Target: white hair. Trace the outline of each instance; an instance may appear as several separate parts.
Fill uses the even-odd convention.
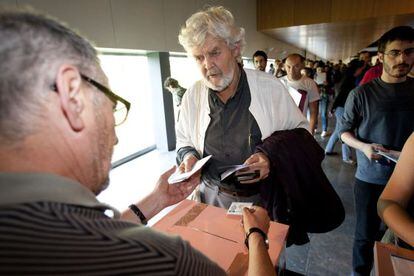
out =
[[[205,10],[196,13],[186,20],[186,24],[182,27],[178,37],[180,43],[185,49],[188,52],[195,47],[199,47],[203,45],[208,34],[209,34],[217,38],[223,39],[227,44],[232,49],[238,46],[240,49],[240,56],[245,45],[245,32],[244,28],[238,27],[235,25],[234,18],[230,11],[221,6],[217,7],[211,7]],[[241,60],[241,56],[237,58]]]

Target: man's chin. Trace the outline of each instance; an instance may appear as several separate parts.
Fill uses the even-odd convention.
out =
[[[109,175],[99,187],[97,187],[97,190],[93,191],[95,195],[98,195],[108,187],[110,183],[110,180]]]
[[[220,92],[224,90],[226,88],[221,85],[219,85],[219,86],[212,83],[208,80],[204,78],[203,81],[206,86],[214,91],[219,93]]]

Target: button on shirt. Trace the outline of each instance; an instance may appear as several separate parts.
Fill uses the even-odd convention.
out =
[[[209,89],[209,98],[210,116],[211,120],[206,133],[205,141],[204,156],[213,155],[210,161],[203,171],[202,178],[203,182],[212,185],[218,185],[236,191],[245,190],[246,186],[235,181],[223,182],[220,181],[220,174],[225,171],[227,166],[243,164],[255,151],[256,146],[261,143],[261,139],[262,135],[255,119],[249,110],[251,99],[250,91],[245,72],[241,68],[241,74],[238,86],[234,96],[229,99],[226,103],[223,103],[218,96],[216,91]]]

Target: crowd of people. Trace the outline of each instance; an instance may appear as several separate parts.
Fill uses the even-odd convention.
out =
[[[408,75],[414,64],[414,29],[407,26],[393,28],[379,39],[378,58],[383,68],[371,71],[370,54],[365,52],[347,64],[307,60],[298,53],[291,53],[282,61],[277,61],[269,74],[265,72],[267,57],[265,51],[258,51],[252,56],[257,70],[244,69],[240,61],[245,43],[245,30],[236,25],[232,13],[222,7],[209,7],[190,16],[178,33],[179,41],[189,56],[194,58],[203,78],[185,90],[172,78],[167,79],[164,85],[173,95],[180,112],[176,125],[178,170],[188,173],[199,159],[211,155],[211,159],[201,172],[176,185],[169,185],[167,179],[175,171],[174,167],[160,176],[153,192],[121,213],[98,201],[96,197],[109,183],[110,160],[116,140],[115,127],[126,120],[131,104],[108,88],[108,80],[100,65],[95,48],[86,39],[56,20],[34,12],[10,10],[0,10],[0,37],[5,38],[0,41],[0,96],[0,257],[0,274],[71,274],[194,275],[225,275],[225,271],[179,237],[167,236],[142,225],[166,207],[181,201],[193,193],[202,202],[227,209],[232,202],[253,202],[255,207],[243,209],[242,227],[246,235],[249,275],[275,275],[276,271],[270,259],[266,242],[270,219],[289,224],[288,244],[305,244],[309,232],[327,232],[341,225],[345,215],[341,201],[322,170],[321,163],[325,155],[333,155],[335,143],[341,139],[343,161],[352,162],[351,148],[356,149],[357,163],[354,187],[356,210],[356,226],[353,251],[353,275],[370,275],[373,259],[373,245],[379,231],[380,215],[401,242],[413,246],[413,181],[414,81]],[[313,137],[318,126],[318,109],[321,117],[321,137],[329,136],[327,117],[334,112],[337,122],[324,152]],[[249,165],[245,170],[226,180],[221,180],[220,175],[227,167],[236,164]],[[392,153],[398,156],[402,152],[396,168],[378,152]],[[364,75],[381,72],[378,77],[366,81]],[[114,217],[108,217],[105,210],[112,210]]]
[[[361,69],[357,72],[354,81],[354,87],[367,82],[367,81],[380,76],[382,66],[378,59],[374,67],[371,63],[373,54],[364,50],[360,54],[347,64],[339,60],[335,63],[329,61],[315,60],[308,59],[297,53],[292,53],[282,60],[276,59],[274,63],[270,63],[268,73],[282,80],[288,87],[292,87],[297,90],[308,91],[310,94],[310,102],[314,102],[318,109],[315,110],[315,106],[309,109],[309,115],[306,108],[300,107],[306,117],[308,116],[311,126],[312,133],[320,133],[321,137],[327,137],[331,135],[333,131],[328,131],[328,120],[336,112],[333,103],[335,96],[339,94],[344,77],[349,73],[348,67],[356,64],[351,62],[355,60],[360,60],[363,64]],[[253,56],[253,61],[255,68],[262,71],[266,70],[268,58],[264,51],[258,50]],[[320,131],[318,131],[317,117],[321,117],[321,122]],[[362,80],[365,74],[370,69],[371,69],[366,78]],[[347,87],[349,93],[353,87]]]
[[[294,93],[303,95],[305,90],[308,95],[315,94],[313,99],[309,95],[309,121],[313,132],[318,115],[312,112],[311,102],[319,103],[319,112],[321,120],[321,136],[325,137],[331,134],[328,130],[328,115],[335,114],[336,120],[335,128],[325,148],[325,155],[335,155],[334,146],[340,139],[342,143],[342,161],[351,164],[357,163],[354,187],[354,192],[356,215],[356,225],[353,248],[353,275],[369,275],[372,268],[374,243],[383,233],[380,229],[381,220],[377,213],[377,201],[379,214],[396,234],[399,244],[412,246],[413,220],[413,195],[414,185],[411,169],[413,152],[411,146],[412,137],[407,142],[405,153],[397,165],[394,175],[389,179],[394,169],[394,163],[385,160],[378,152],[388,152],[398,156],[405,142],[414,130],[413,120],[414,116],[414,82],[411,76],[414,60],[414,29],[409,26],[399,26],[388,31],[379,39],[376,65],[371,64],[372,54],[366,51],[360,52],[358,56],[345,65],[341,60],[337,63],[308,60],[297,54],[291,54],[282,61],[276,60],[277,67],[285,71],[278,74],[273,70],[268,72],[283,81],[288,88],[294,88],[293,92],[289,90],[295,100]],[[357,160],[353,160],[351,149],[355,149]],[[302,111],[301,101],[295,101]],[[312,93],[315,88],[318,93]],[[296,58],[293,62],[292,55]]]

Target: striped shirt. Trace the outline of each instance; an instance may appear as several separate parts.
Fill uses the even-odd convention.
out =
[[[104,212],[111,208],[117,218],[120,213],[105,204],[100,203],[90,191],[78,183],[62,177],[44,174],[16,174],[0,173],[0,275],[61,275],[65,274],[78,275],[225,275],[223,270],[184,241],[178,237],[167,236],[140,225],[106,216]]]

